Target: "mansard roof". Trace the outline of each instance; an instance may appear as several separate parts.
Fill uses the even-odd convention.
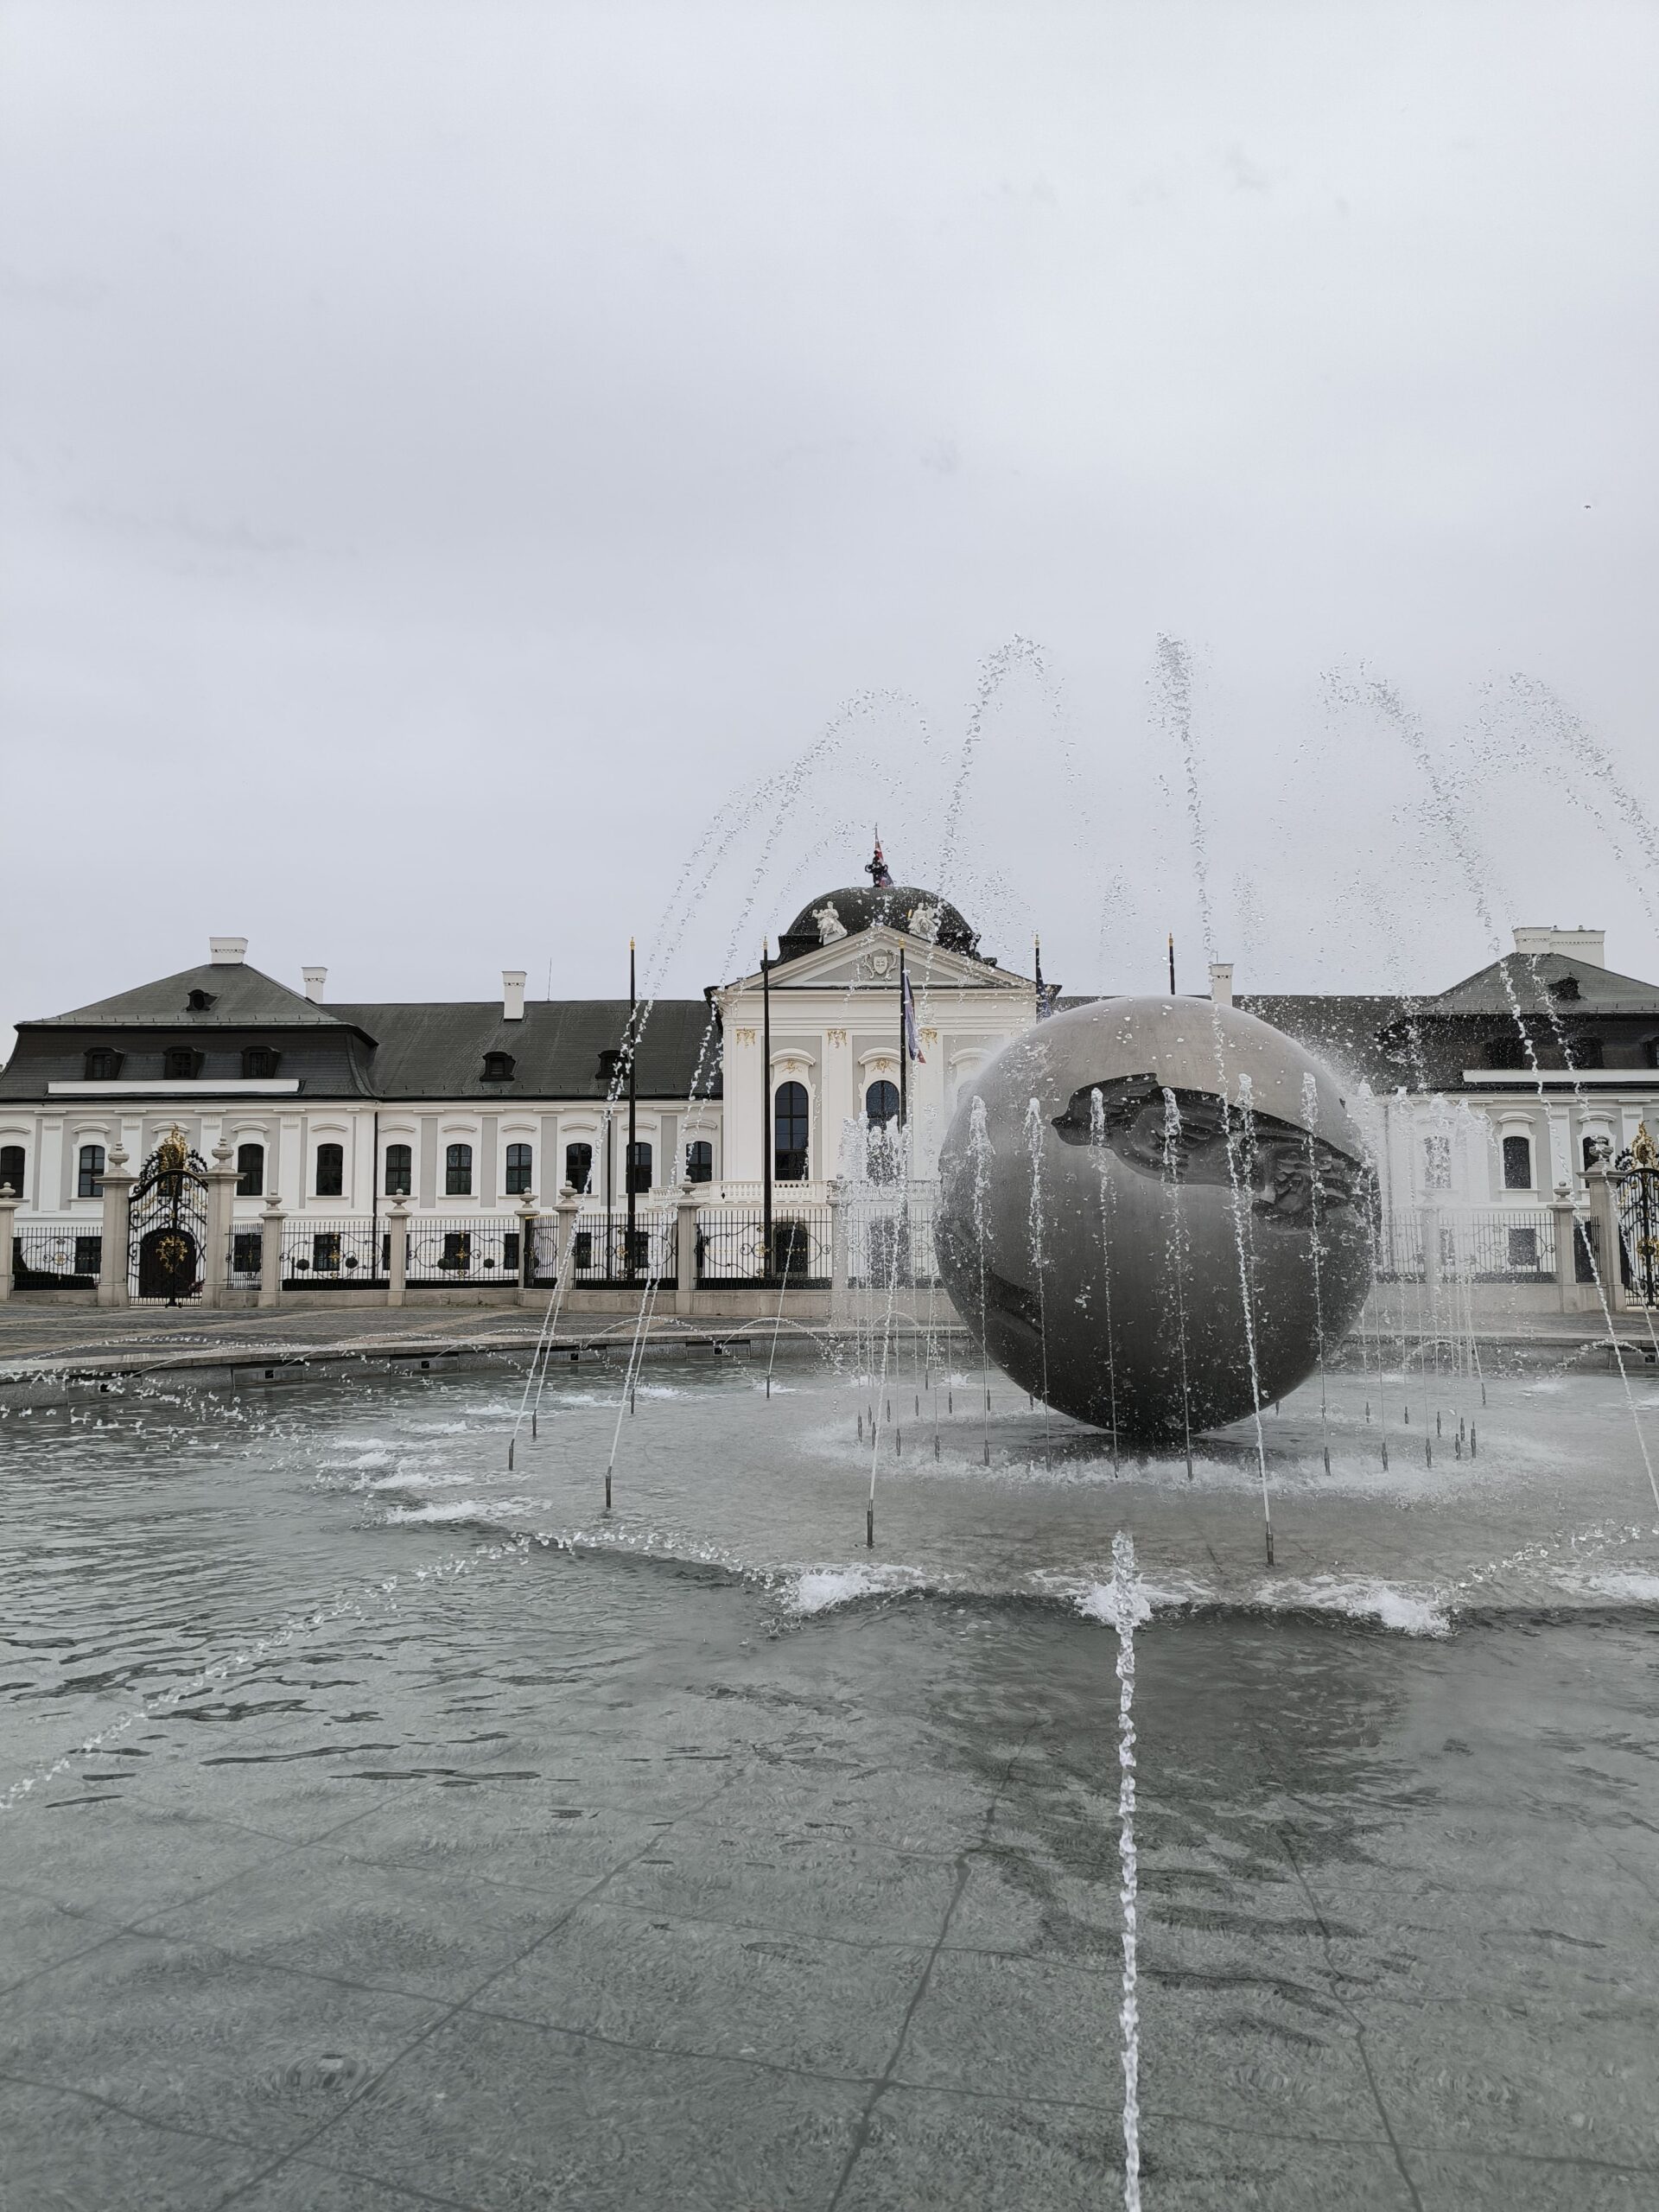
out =
[[[63,1014],[16,1025],[22,1027],[167,1028],[182,1032],[199,1027],[340,1027],[340,1014],[304,996],[245,963],[203,963]],[[202,993],[212,1003],[199,1011],[188,1004],[192,990]]]
[[[1552,952],[1536,955],[1512,953],[1501,957],[1423,1004],[1427,1012],[1444,1014],[1490,1014],[1511,1020],[1516,1004],[1525,1013],[1541,1010],[1544,997],[1598,1014],[1643,1015],[1659,1012],[1659,986],[1570,956]],[[1564,984],[1574,987],[1563,995],[1559,988]]]
[[[625,1040],[629,1014],[627,1000],[526,1001],[523,1020],[505,1020],[500,1001],[340,1004],[336,1015],[372,1033],[378,1041],[368,1076],[374,1095],[388,1100],[461,1097],[510,1101],[515,1098],[605,1099],[614,1081],[613,1060]],[[638,1096],[659,1099],[720,1096],[720,1039],[709,1004],[701,999],[655,1001],[643,1014],[636,1086]],[[482,1077],[485,1055],[504,1052],[514,1062],[511,1080],[486,1083]]]

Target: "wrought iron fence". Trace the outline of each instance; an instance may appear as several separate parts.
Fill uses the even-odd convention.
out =
[[[101,1268],[103,1239],[100,1232],[85,1232],[73,1226],[30,1224],[13,1227],[12,1278],[14,1289],[39,1291],[97,1289]]]
[[[898,1186],[890,1196],[860,1197],[848,1207],[849,1281],[853,1287],[879,1289],[935,1285],[939,1281],[934,1244],[934,1186],[928,1183]]]
[[[568,1280],[572,1287],[645,1285],[655,1280],[663,1287],[677,1284],[676,1208],[639,1205],[636,1209],[631,1242],[626,1207],[578,1212],[572,1232],[574,1247]]]
[[[257,1288],[262,1282],[264,1234],[260,1227],[233,1229],[229,1235],[228,1281],[232,1288]]]
[[[522,1221],[517,1214],[429,1219],[413,1217],[409,1224],[406,1283],[411,1287],[447,1287],[461,1284],[515,1284],[519,1281],[522,1261]]]
[[[1478,1281],[1554,1280],[1555,1269],[1555,1217],[1548,1208],[1521,1211],[1478,1211],[1457,1213],[1442,1223],[1443,1245],[1450,1245],[1452,1257],[1442,1264],[1465,1279]]]
[[[340,1218],[323,1222],[315,1219],[285,1222],[282,1233],[281,1278],[283,1289],[334,1289],[385,1287],[389,1262],[389,1235],[367,1219]]]
[[[1386,1211],[1377,1218],[1375,1252],[1375,1275],[1382,1281],[1422,1281],[1425,1274],[1421,1215],[1415,1211]]]
[[[828,1205],[774,1203],[769,1251],[764,1206],[722,1205],[699,1209],[696,1218],[696,1281],[705,1287],[767,1287],[818,1288],[828,1287],[831,1271],[831,1215]]]

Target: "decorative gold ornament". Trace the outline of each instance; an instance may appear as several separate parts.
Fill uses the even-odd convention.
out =
[[[1643,1169],[1651,1169],[1659,1166],[1659,1151],[1644,1120],[1640,1122],[1631,1147],[1631,1160],[1634,1166]]]

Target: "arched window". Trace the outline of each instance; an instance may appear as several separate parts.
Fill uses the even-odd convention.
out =
[[[471,1195],[473,1188],[473,1147],[465,1142],[448,1145],[446,1153],[445,1187],[446,1195]]]
[[[779,1086],[774,1099],[774,1178],[780,1181],[805,1181],[808,1177],[809,1114],[807,1089],[798,1081],[788,1081]]]
[[[590,1192],[593,1162],[593,1147],[590,1143],[578,1142],[567,1145],[564,1156],[565,1170],[564,1179],[578,1195],[586,1195]]]
[[[412,1192],[412,1150],[409,1145],[394,1143],[387,1146],[385,1159],[385,1192],[388,1197],[410,1196]]]
[[[0,1185],[9,1188],[14,1195],[20,1198],[23,1195],[26,1168],[25,1147],[16,1143],[0,1147]]]
[[[197,1072],[199,1056],[194,1048],[182,1046],[167,1047],[163,1053],[163,1080],[182,1080],[194,1079]]]
[[[245,1048],[242,1056],[243,1075],[245,1079],[268,1079],[275,1074],[276,1055],[270,1046],[257,1045]]]
[[[898,1117],[900,1104],[899,1089],[891,1080],[880,1079],[871,1084],[867,1090],[866,1099],[867,1119],[871,1127],[880,1127]]]
[[[110,1081],[115,1079],[120,1062],[120,1056],[109,1047],[95,1047],[87,1051],[85,1056],[85,1079],[92,1082]]]
[[[245,1142],[238,1147],[236,1156],[238,1174],[236,1194],[240,1197],[258,1197],[264,1194],[264,1147],[258,1142]]]
[[[1513,1190],[1530,1190],[1533,1186],[1531,1139],[1521,1134],[1503,1136],[1502,1142],[1503,1178],[1504,1188]]]
[[[693,1184],[707,1184],[713,1180],[713,1147],[710,1141],[698,1140],[689,1143],[686,1148],[686,1180]]]
[[[532,1149],[530,1144],[520,1142],[508,1145],[505,1156],[505,1192],[507,1195],[524,1195],[531,1192],[532,1185]]]
[[[344,1154],[341,1144],[329,1142],[318,1145],[316,1153],[315,1192],[317,1196],[339,1196],[343,1194]]]
[[[83,1198],[99,1198],[103,1193],[102,1177],[106,1165],[105,1148],[100,1145],[88,1143],[79,1148],[78,1162],[77,1196]]]
[[[652,1187],[652,1147],[651,1142],[640,1141],[627,1147],[627,1191],[636,1194],[649,1192]]]

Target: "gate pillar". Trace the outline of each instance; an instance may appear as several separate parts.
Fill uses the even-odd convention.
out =
[[[536,1272],[537,1239],[540,1217],[534,1193],[526,1192],[523,1197],[518,1210],[520,1238],[518,1278],[517,1301],[521,1306],[531,1304],[535,1297],[534,1282]]]
[[[205,1255],[201,1297],[204,1306],[222,1306],[229,1279],[230,1241],[235,1184],[238,1175],[228,1140],[222,1137],[213,1151],[213,1166],[207,1171],[208,1191]]]
[[[1618,1178],[1604,1162],[1587,1169],[1586,1178],[1590,1193],[1592,1217],[1599,1228],[1597,1262],[1602,1292],[1609,1313],[1616,1314],[1626,1309],[1623,1277]]]
[[[1554,1245],[1554,1274],[1559,1310],[1566,1313],[1579,1310],[1578,1284],[1576,1278],[1575,1253],[1576,1213],[1568,1183],[1557,1183],[1552,1205]]]
[[[683,1182],[676,1198],[676,1313],[685,1317],[693,1313],[697,1285],[696,1229],[698,1202],[696,1188],[688,1182]]]
[[[9,1300],[12,1292],[15,1263],[14,1250],[14,1221],[20,1198],[9,1185],[0,1186],[0,1302]]]
[[[118,1141],[111,1147],[104,1175],[101,1255],[97,1301],[101,1307],[124,1307],[129,1304],[130,1226],[130,1191],[137,1176],[126,1166],[129,1156]]]
[[[261,1308],[277,1306],[282,1294],[282,1249],[283,1228],[286,1217],[277,1192],[270,1195],[262,1219],[261,1274],[258,1303]]]

